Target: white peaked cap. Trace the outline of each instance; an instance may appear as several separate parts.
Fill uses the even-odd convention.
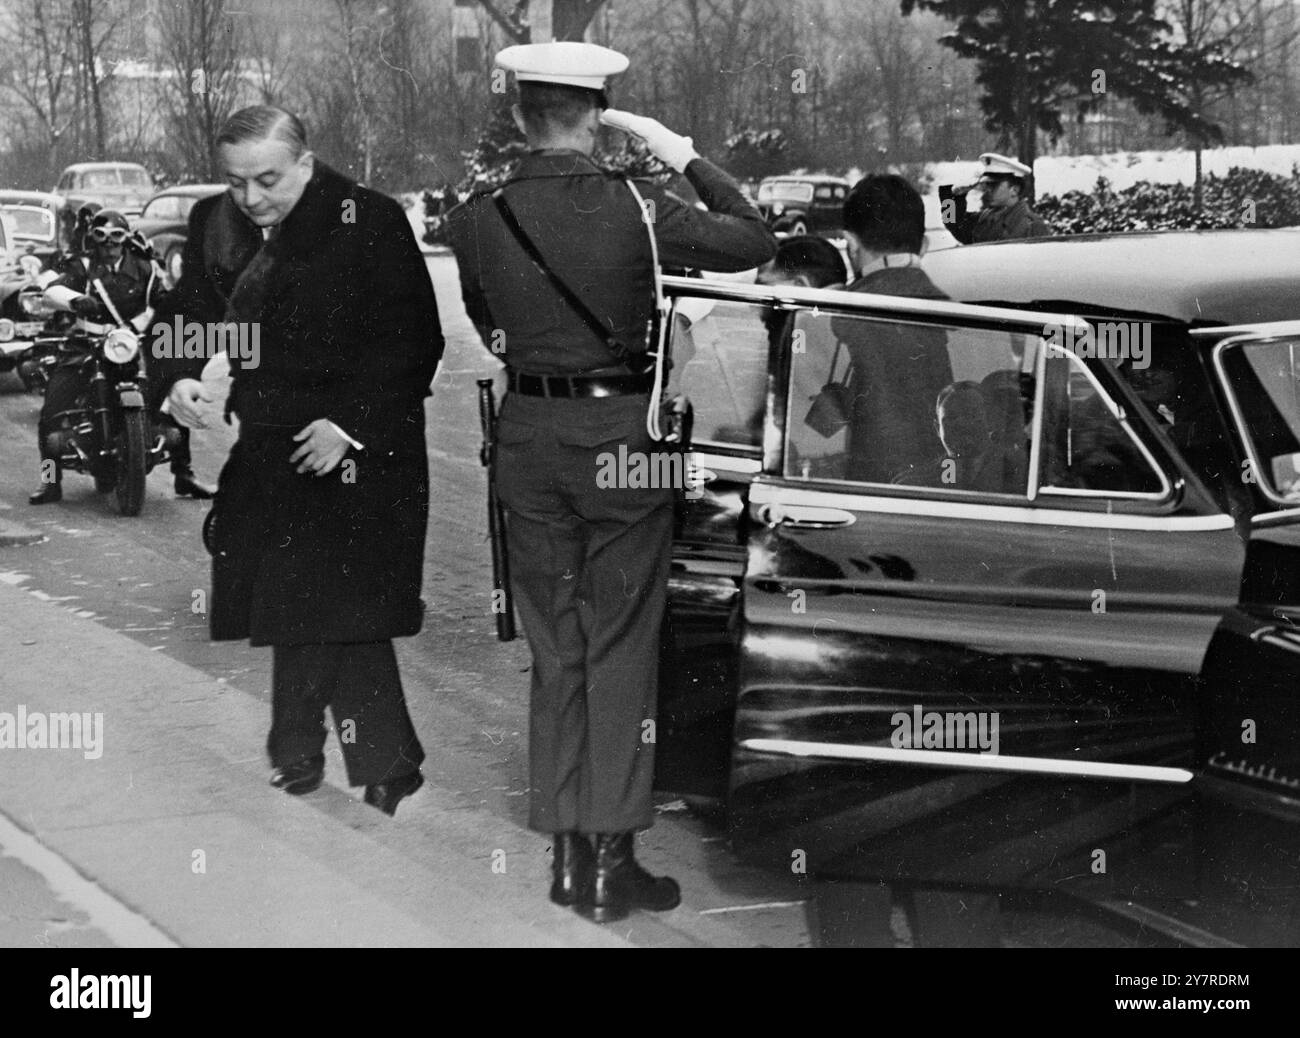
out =
[[[1032,172],[1031,167],[1015,159],[994,153],[982,153],[979,159],[983,167],[982,173],[1004,176],[1028,177]]]
[[[497,66],[514,73],[519,82],[538,82],[570,85],[597,91],[603,90],[607,77],[623,72],[630,66],[628,57],[614,50],[590,43],[570,41],[559,41],[546,43],[515,45],[504,49],[496,55],[495,62]]]

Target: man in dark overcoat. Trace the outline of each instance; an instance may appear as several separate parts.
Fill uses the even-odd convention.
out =
[[[231,359],[233,381],[227,408],[239,420],[239,437],[221,474],[208,540],[213,555],[212,638],[273,646],[272,724],[268,744],[275,786],[295,795],[316,789],[323,773],[324,707],[331,707],[351,784],[366,786],[365,801],[389,813],[423,782],[418,768],[425,756],[407,713],[391,638],[416,634],[422,626],[421,576],[429,497],[423,407],[444,346],[433,289],[410,225],[397,202],[359,186],[312,157],[298,119],[278,108],[258,106],[234,114],[218,138],[219,160],[230,191],[199,202],[191,213],[182,280],[156,324],[234,322],[247,344],[255,327],[257,347]],[[207,395],[198,379],[204,360],[162,356],[155,336],[151,360],[172,386],[167,402],[182,424],[202,428]]]
[[[697,209],[652,183],[640,187],[663,265],[733,271],[755,267],[772,256],[776,242],[730,176],[697,155],[690,141],[651,120],[605,110],[604,78],[628,67],[626,56],[586,43],[549,43],[508,48],[496,57],[499,66],[515,72],[520,92],[514,115],[530,146],[501,192],[519,226],[515,233],[491,193],[478,194],[448,215],[467,311],[488,346],[503,344],[509,389],[500,411],[497,484],[506,512],[512,581],[533,657],[530,715],[531,828],[554,836],[552,899],[601,922],[623,917],[632,909],[669,910],[681,900],[676,882],[641,869],[633,854],[634,832],[652,825],[653,725],[656,713],[659,634],[666,598],[675,489],[627,480],[610,487],[598,479],[602,461],[668,450],[647,434],[646,415],[654,374],[642,369],[653,296],[653,252],[641,204],[626,182],[605,173],[591,158],[601,119],[642,137],[655,155],[686,176],[708,209]],[[577,305],[543,272],[551,269],[578,301]],[[609,340],[620,342],[633,359],[623,359]],[[531,259],[523,239],[530,241],[541,259]]]

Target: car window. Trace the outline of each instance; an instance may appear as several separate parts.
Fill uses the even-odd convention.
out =
[[[674,310],[672,352],[673,368],[668,389],[683,392],[690,399],[694,413],[693,442],[755,449],[761,444],[770,335],[768,327],[781,328],[770,319],[770,308],[759,304],[686,298],[679,300]]]
[[[111,168],[85,171],[82,175],[81,184],[82,188],[106,188],[119,186],[120,182],[118,170]]]
[[[812,201],[814,192],[812,184],[795,181],[773,181],[760,184],[757,200],[761,203],[769,203],[777,201],[806,204]]]
[[[54,234],[54,217],[48,210],[26,207],[5,207],[4,211],[12,222],[15,235],[36,238],[50,239]]]
[[[1043,414],[1039,477],[1040,491],[1045,494],[1076,494],[1114,496],[1163,496],[1167,489],[1164,479],[1119,410],[1078,356],[1068,352],[1048,350],[1045,360]]]
[[[140,168],[126,167],[119,167],[117,171],[120,177],[120,183],[134,187],[143,187],[147,188],[151,186],[151,181],[146,170]]]
[[[847,481],[986,493],[1025,495],[1028,486],[1030,379],[1025,375],[1027,346],[1032,359],[1032,336],[806,311],[796,315],[793,339],[785,474],[794,478]]]
[[[820,201],[826,201],[831,200],[834,196],[833,189],[829,186],[820,186],[816,188],[814,197]]]
[[[182,199],[177,196],[164,196],[155,199],[148,203],[142,213],[142,218],[151,219],[182,219],[186,214],[181,205]]]
[[[1262,484],[1276,496],[1290,503],[1300,501],[1300,339],[1288,335],[1271,340],[1229,344],[1222,349],[1219,365],[1232,398],[1234,417],[1251,449],[1251,472],[1243,474],[1243,478]]]

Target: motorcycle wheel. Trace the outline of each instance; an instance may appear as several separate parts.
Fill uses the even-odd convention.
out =
[[[141,410],[128,410],[123,413],[123,427],[120,436],[120,448],[116,490],[117,505],[121,515],[130,517],[139,515],[143,507],[147,466],[147,423],[145,413]]]

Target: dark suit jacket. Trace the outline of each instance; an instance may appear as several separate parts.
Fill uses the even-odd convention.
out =
[[[887,484],[910,467],[922,465],[943,451],[935,426],[935,404],[939,391],[953,380],[945,331],[841,318],[833,322],[834,329],[849,351],[854,371],[850,382],[854,397],[848,435],[849,459],[847,479]],[[877,270],[848,284],[849,291],[933,299],[948,298],[919,267],[894,267]]]

